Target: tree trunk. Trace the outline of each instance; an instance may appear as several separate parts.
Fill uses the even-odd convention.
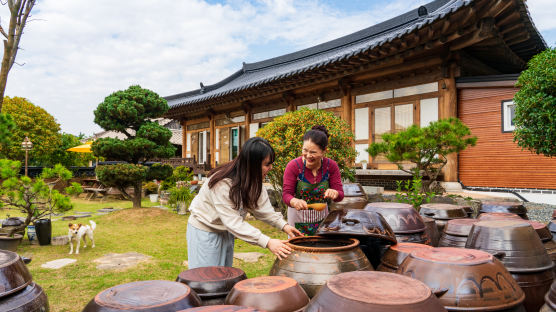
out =
[[[132,199],[133,207],[134,208],[141,208],[142,191],[141,188],[141,181],[137,182],[136,182],[134,186],[134,195]]]
[[[7,82],[8,74],[14,63],[16,58],[20,40],[28,17],[34,5],[36,0],[22,0],[14,2],[8,1],[10,13],[10,20],[7,34],[0,24],[0,32],[4,38],[4,52],[1,64],[0,75],[0,112],[1,114],[4,95]]]

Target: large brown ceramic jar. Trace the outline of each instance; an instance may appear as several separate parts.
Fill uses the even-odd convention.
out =
[[[479,220],[484,221],[502,220],[509,219],[514,219],[523,220],[521,217],[514,213],[500,212],[488,212],[484,213],[481,213],[478,217]]]
[[[198,307],[201,301],[194,291],[187,285],[177,282],[158,280],[141,281],[118,285],[107,289],[96,295],[87,305],[82,312],[173,312],[193,307]]]
[[[542,296],[538,294],[547,292],[553,279],[553,273],[552,271],[553,263],[546,251],[538,235],[531,225],[525,221],[513,220],[498,220],[494,221],[480,221],[474,225],[465,247],[483,250],[498,256],[523,290],[526,296],[524,303],[525,308],[529,312],[537,312],[543,304]]]
[[[513,213],[519,216],[524,219],[528,219],[527,214],[527,209],[522,203],[518,202],[490,201],[486,201],[482,203],[480,211],[482,213],[494,212]]]
[[[443,232],[444,227],[449,220],[456,219],[467,218],[468,214],[463,206],[454,205],[450,204],[434,203],[428,204],[422,204],[420,207],[420,215],[428,217],[435,219],[438,229],[439,233]]]
[[[367,203],[367,196],[361,184],[357,183],[344,183],[343,186],[344,197],[342,201],[338,202],[332,202],[330,205],[330,210],[345,209],[363,209]]]
[[[265,311],[254,308],[242,306],[228,305],[213,305],[211,306],[207,306],[192,308],[184,310],[178,311],[179,312],[265,312]]]
[[[30,273],[18,254],[14,252],[6,250],[0,250],[0,298],[19,291],[27,287],[33,281]]]
[[[544,302],[544,295],[549,289],[554,280],[554,272],[550,269],[537,272],[511,272],[512,276],[525,293],[526,297],[524,305],[527,312],[536,312],[541,308]]]
[[[311,301],[304,312],[337,312],[341,311],[352,312],[424,312],[435,312],[446,311],[437,298],[426,285],[419,281],[408,277],[392,273],[382,272],[351,272],[339,274],[331,278],[321,290]]]
[[[552,283],[552,284],[549,291],[546,294],[544,298],[545,298],[545,305],[541,308],[540,312],[549,312],[556,311],[556,281]]]
[[[381,259],[381,264],[378,266],[377,271],[390,272],[395,273],[401,264],[410,253],[418,249],[429,248],[434,248],[428,245],[413,243],[399,243],[396,245],[390,246]]]
[[[346,238],[353,237],[357,238],[360,242],[360,248],[375,268],[379,265],[381,256],[389,246],[396,243],[396,238],[393,230],[380,213],[359,209],[339,209],[331,212],[321,223],[317,231],[317,235],[332,237],[342,237]]]
[[[423,221],[425,225],[425,230],[426,234],[430,239],[430,245],[434,247],[437,247],[439,242],[440,237],[440,233],[436,224],[435,220],[431,218],[422,216]]]
[[[448,247],[440,248],[419,249],[412,252],[399,267],[398,273],[412,277],[425,283],[438,295],[441,302],[448,311],[513,311],[520,308],[525,296],[522,290],[501,263],[489,253],[478,250]]]
[[[357,239],[328,238],[316,236],[309,236],[305,237],[298,237],[290,239],[287,244],[293,251],[288,257],[282,260],[277,259],[270,271],[269,275],[290,277],[296,280],[306,292],[309,297],[313,297],[329,278],[340,273],[354,271],[372,271],[373,269],[368,259],[358,247],[359,243]]]
[[[309,299],[306,293],[294,279],[282,276],[262,276],[241,281],[236,283],[226,298],[226,304],[244,306],[270,312],[301,312],[308,303]]]
[[[447,222],[438,244],[439,247],[451,247],[464,248],[469,234],[473,225],[480,220],[476,219],[455,219]]]
[[[374,202],[366,205],[364,209],[368,211],[380,213],[388,223],[395,234],[397,242],[421,243],[426,244],[430,243],[430,240],[425,231],[426,228],[422,218],[412,205],[403,203],[385,202]]]
[[[47,297],[45,293],[41,287],[33,282],[32,281],[29,285],[17,292],[5,297],[0,298],[0,311],[5,312],[49,312],[49,305]]]
[[[466,244],[466,248],[479,249],[498,256],[510,272],[536,272],[544,270],[551,269],[553,265],[538,235],[530,224],[523,220],[495,220],[493,221],[481,221],[474,224]]]
[[[189,286],[195,291],[202,301],[202,306],[211,305],[220,305],[224,303],[226,297],[236,283],[247,278],[245,272],[238,268],[219,266],[212,266],[208,267],[202,267],[184,271],[179,274],[176,280]]]

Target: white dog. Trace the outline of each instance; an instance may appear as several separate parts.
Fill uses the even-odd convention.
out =
[[[93,235],[93,231],[94,231],[96,227],[96,223],[90,219],[91,226],[87,225],[69,223],[69,230],[68,235],[70,247],[69,255],[73,253],[73,242],[74,238],[77,242],[75,254],[79,254],[80,242],[82,238],[84,243],[84,248],[87,246],[86,237],[90,239],[92,243],[92,248],[96,247],[95,246]]]

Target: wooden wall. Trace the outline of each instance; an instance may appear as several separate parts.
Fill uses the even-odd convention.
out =
[[[503,187],[510,188],[533,188],[556,189],[556,159],[538,155],[526,150],[521,150],[513,140],[513,132],[502,133],[501,106],[501,101],[512,99],[518,89],[511,87],[500,87],[496,88],[467,88],[458,90],[458,116],[471,130],[473,134],[478,137],[477,146],[468,148],[459,154],[459,178],[465,186]]]

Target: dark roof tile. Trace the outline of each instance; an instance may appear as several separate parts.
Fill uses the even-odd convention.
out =
[[[219,97],[243,90],[266,84],[340,61],[372,49],[385,43],[404,36],[422,27],[446,16],[470,4],[473,0],[437,0],[424,5],[429,14],[419,17],[416,9],[386,21],[343,37],[312,47],[292,53],[254,63],[243,63],[242,68],[230,76],[216,84],[205,86],[202,93],[200,89],[165,97],[168,101],[171,109]],[[537,32],[542,44],[546,45]]]

